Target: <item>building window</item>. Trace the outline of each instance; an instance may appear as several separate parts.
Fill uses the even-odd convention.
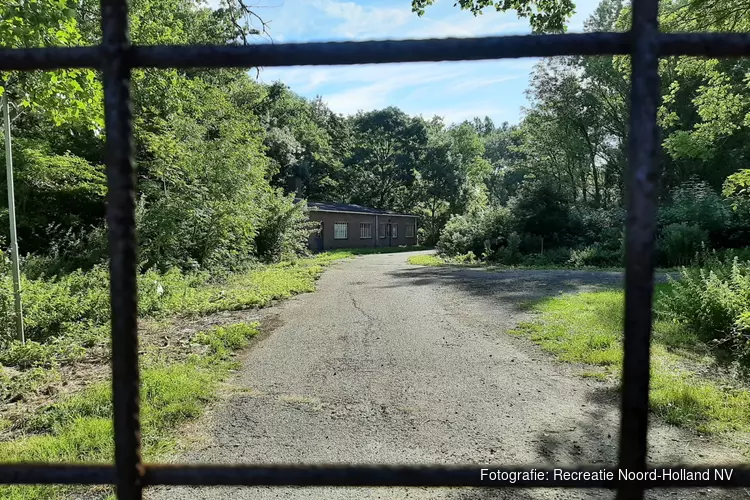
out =
[[[379,237],[382,239],[386,238],[387,233],[386,232],[386,226],[388,226],[384,223],[381,223],[379,226]]]
[[[397,231],[398,226],[396,223],[392,223],[391,226],[391,236],[394,240],[395,239],[398,237],[398,229]]]
[[[372,237],[372,224],[370,223],[360,223],[360,238],[363,239],[371,239]]]
[[[334,222],[334,239],[340,239],[344,240],[348,239],[348,223],[342,222]]]
[[[405,237],[408,238],[413,238],[414,236],[415,225],[413,224],[407,224],[405,227]]]

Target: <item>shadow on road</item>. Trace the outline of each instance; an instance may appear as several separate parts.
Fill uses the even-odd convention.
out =
[[[472,296],[510,302],[518,309],[525,310],[531,303],[557,294],[618,288],[622,286],[622,275],[618,272],[563,270],[529,270],[485,271],[480,269],[451,267],[423,267],[402,269],[388,274],[396,279],[394,284],[382,287],[388,288],[437,285],[442,286],[451,286]]]

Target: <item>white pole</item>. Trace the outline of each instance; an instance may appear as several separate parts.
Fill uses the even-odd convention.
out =
[[[11,261],[14,291],[16,324],[16,335],[18,340],[23,343],[25,342],[22,308],[19,261],[16,225],[14,191],[12,160],[8,91],[7,86],[2,97],[2,104],[4,119],[5,151],[6,155],[7,190],[8,194],[9,219],[11,242]]]

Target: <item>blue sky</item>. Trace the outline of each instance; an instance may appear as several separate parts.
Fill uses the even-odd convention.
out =
[[[311,98],[320,95],[336,113],[350,114],[394,105],[413,115],[441,115],[449,122],[457,122],[477,116],[489,116],[497,123],[517,123],[527,102],[524,94],[535,59],[494,61],[278,68],[266,68],[261,71],[260,78],[263,82],[283,81],[299,94]],[[455,0],[437,0],[422,18],[410,11],[410,0],[258,0],[256,11],[269,22],[274,43],[314,41],[413,38],[433,38],[520,34],[530,32],[527,20],[517,18],[515,12],[500,13],[488,8],[484,15],[475,17],[470,13],[453,6]],[[600,0],[576,0],[577,11],[567,27],[570,32],[582,31],[584,21],[593,11]]]

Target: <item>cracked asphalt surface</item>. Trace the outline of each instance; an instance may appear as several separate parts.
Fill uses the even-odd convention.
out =
[[[230,382],[223,401],[183,433],[192,442],[187,451],[173,458],[178,463],[331,463],[544,464],[548,466],[615,462],[619,414],[617,393],[609,385],[575,376],[583,368],[557,362],[527,340],[506,333],[529,315],[522,305],[533,299],[553,294],[620,285],[619,273],[576,271],[523,271],[489,272],[465,268],[432,268],[407,265],[408,253],[363,256],[333,265],[320,278],[317,293],[302,295],[260,313],[268,333],[241,357],[243,367]],[[161,487],[149,491],[150,499],[269,499],[273,498],[360,499],[462,499],[615,498],[605,490],[517,490],[398,488],[207,488]],[[742,462],[740,454],[669,426],[652,423],[649,460],[653,463],[681,463]],[[750,498],[747,491],[726,491],[704,488],[699,491],[672,490],[649,494],[650,498]]]

